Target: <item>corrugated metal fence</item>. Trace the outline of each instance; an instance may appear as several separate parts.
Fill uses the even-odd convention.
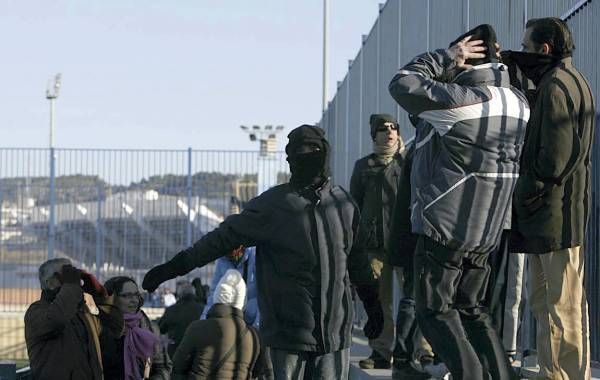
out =
[[[101,281],[118,274],[126,274],[140,280],[148,268],[164,261],[214,228],[228,215],[263,189],[288,181],[288,168],[284,154],[234,151],[156,150],[42,149],[0,148],[0,359],[25,359],[22,314],[28,304],[40,297],[37,269],[48,257],[68,257],[77,265],[94,273]],[[206,284],[212,275],[212,266],[191,273],[189,278],[200,276]]]
[[[398,116],[402,138],[409,140],[414,134],[406,113],[395,104],[388,91],[388,84],[398,68],[418,54],[427,51],[446,47],[455,38],[478,24],[488,23],[494,26],[503,49],[519,50],[526,20],[531,18],[552,16],[564,18],[571,28],[576,46],[573,58],[575,64],[589,80],[596,99],[600,99],[600,43],[600,30],[595,23],[600,18],[600,1],[578,0],[390,0],[380,7],[380,14],[369,34],[362,37],[362,47],[354,60],[350,60],[348,71],[344,79],[338,83],[337,91],[322,117],[320,124],[333,145],[332,170],[335,182],[344,186],[348,186],[354,162],[372,151],[368,123],[370,114],[383,112]],[[592,353],[594,361],[600,361],[600,264],[598,256],[600,245],[600,152],[594,148],[593,199],[586,252],[586,282],[590,307],[590,320],[592,328]]]

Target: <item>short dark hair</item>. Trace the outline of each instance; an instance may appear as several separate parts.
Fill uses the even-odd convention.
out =
[[[531,19],[526,23],[526,29],[531,28],[531,32],[530,37],[533,43],[537,45],[538,49],[541,44],[546,43],[552,48],[551,55],[560,58],[571,56],[574,46],[572,35],[566,23],[561,19],[554,17],[549,17],[545,18]]]

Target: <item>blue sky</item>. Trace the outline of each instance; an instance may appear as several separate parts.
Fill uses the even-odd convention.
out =
[[[0,128],[2,132],[0,147],[45,147],[48,143],[49,105],[44,95],[47,82],[57,71],[63,74],[63,85],[57,104],[55,147],[100,148],[231,149],[257,149],[240,130],[239,125],[265,124],[284,125],[287,131],[300,124],[317,122],[321,116],[322,0],[237,0],[233,1],[177,0],[5,0],[0,3],[0,33],[3,37],[2,64],[3,85],[0,91]],[[348,59],[353,59],[360,48],[361,35],[368,33],[378,14],[378,0],[330,0],[330,100],[335,90],[335,83],[346,75]]]

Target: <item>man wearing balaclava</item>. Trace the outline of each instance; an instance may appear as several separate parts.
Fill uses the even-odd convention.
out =
[[[510,65],[515,65],[537,88],[530,93],[532,114],[528,124],[521,162],[521,169],[513,200],[514,210],[512,251],[528,253],[531,308],[537,320],[537,348],[541,377],[556,379],[590,379],[590,349],[587,302],[584,285],[584,251],[585,233],[590,212],[590,178],[591,146],[594,134],[595,111],[593,97],[587,80],[574,66],[571,57],[574,45],[570,30],[565,22],[556,17],[528,20],[522,44],[523,52],[504,52],[502,58]]]
[[[262,341],[269,348],[275,379],[347,379],[349,370],[349,348],[352,342],[353,309],[350,282],[354,284],[369,316],[364,333],[370,338],[376,338],[381,332],[383,320],[376,281],[366,256],[352,249],[359,225],[359,212],[349,193],[341,187],[331,185],[329,179],[329,163],[330,147],[321,128],[303,124],[289,133],[286,151],[291,173],[290,182],[272,188],[248,202],[240,214],[229,216],[218,228],[207,234],[191,247],[179,253],[169,261],[150,270],[144,278],[143,288],[153,292],[162,282],[185,274],[197,267],[201,267],[240,246],[256,246],[256,275],[261,322],[260,329]]]
[[[379,282],[379,297],[384,314],[384,327],[381,335],[377,338],[369,341],[372,352],[369,357],[358,362],[361,368],[372,369],[390,368],[394,338],[393,300],[392,288],[393,270],[384,258],[389,234],[390,216],[396,194],[401,164],[403,160],[403,144],[398,132],[398,124],[393,116],[386,114],[372,114],[370,118],[370,134],[373,144],[373,152],[357,161],[352,174],[350,184],[350,192],[360,209],[361,217],[358,237],[355,246],[367,254]]]
[[[511,196],[518,177],[520,153],[530,109],[523,94],[511,87],[507,67],[497,61],[495,32],[490,25],[480,25],[452,42],[449,47],[420,55],[399,70],[389,85],[390,93],[400,106],[417,118],[414,156],[411,171],[411,229],[418,237],[414,261],[416,314],[419,326],[435,352],[447,366],[454,379],[511,379],[514,375],[500,340],[483,305],[489,273],[488,255],[497,249],[503,228],[510,214]]]

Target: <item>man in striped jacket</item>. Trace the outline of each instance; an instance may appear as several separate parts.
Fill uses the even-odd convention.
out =
[[[511,197],[519,172],[519,159],[529,113],[527,101],[519,91],[510,87],[507,67],[497,61],[495,32],[490,25],[481,25],[455,40],[449,49],[422,54],[401,69],[389,85],[391,95],[408,113],[421,119],[416,126],[415,152],[411,174],[411,220],[413,232],[419,236],[415,255],[415,298],[418,323],[434,351],[446,364],[455,379],[511,378],[513,374],[500,340],[486,311],[481,307],[489,275],[488,256],[497,246],[504,226],[510,214]]]

